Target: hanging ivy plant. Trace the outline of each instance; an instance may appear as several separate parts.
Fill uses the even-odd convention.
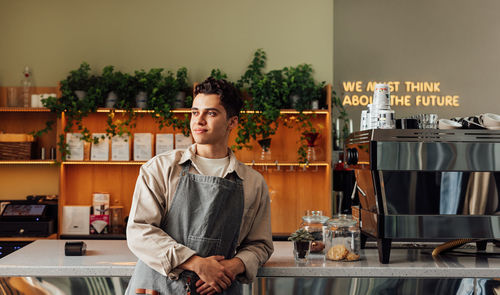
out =
[[[70,73],[65,79],[60,82],[61,98],[50,97],[42,100],[44,107],[49,108],[52,112],[56,113],[59,119],[64,111],[66,119],[64,133],[71,132],[75,126],[81,136],[81,140],[88,142],[98,142],[99,138],[93,138],[88,128],[82,124],[83,118],[92,112],[95,112],[102,101],[102,90],[98,85],[97,77],[91,74],[91,69],[88,63],[83,62],[77,70],[70,71]],[[65,135],[60,135],[57,145],[64,161],[69,153],[68,147],[65,141]],[[53,122],[47,122],[47,127],[53,126]]]
[[[192,92],[187,81],[187,68],[183,67],[177,70],[175,77],[171,71],[167,71],[157,83],[148,102],[148,109],[152,110],[152,116],[158,124],[160,129],[171,126],[176,130],[180,130],[184,135],[189,136],[190,132],[189,120],[189,116],[186,114],[180,118],[172,112],[173,108],[172,107],[179,92],[183,91],[187,93]],[[186,95],[185,99],[185,103],[191,105],[192,101],[192,95]]]

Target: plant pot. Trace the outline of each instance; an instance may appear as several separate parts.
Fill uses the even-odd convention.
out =
[[[137,93],[135,97],[136,105],[137,108],[139,108],[143,109],[147,107],[147,94],[145,91],[141,91]]]
[[[300,96],[296,94],[291,94],[289,98],[290,100],[290,105],[292,109],[297,109],[298,104],[300,99]]]
[[[105,101],[105,107],[108,108],[114,108],[117,101],[118,101],[118,97],[116,93],[114,91],[110,91]]]
[[[83,90],[75,90],[74,92],[78,99],[79,100],[83,100],[86,96],[87,92]]]
[[[178,109],[179,108],[183,108],[185,107],[185,103],[186,93],[183,91],[179,91],[176,96],[175,99],[174,104],[174,108]]]
[[[298,262],[307,262],[308,256],[310,252],[310,247],[311,241],[295,241],[293,242],[294,246],[294,252],[295,260]]]
[[[306,132],[308,133],[304,133],[304,137],[306,138],[307,144],[309,147],[313,147],[315,146],[315,142],[319,135],[319,133],[317,132]]]
[[[271,138],[266,138],[264,139],[258,140],[258,142],[262,150],[260,160],[266,161],[270,161],[271,159],[271,149],[270,151]]]
[[[314,110],[318,110],[319,108],[319,100],[314,100],[312,101],[311,102],[311,109]]]

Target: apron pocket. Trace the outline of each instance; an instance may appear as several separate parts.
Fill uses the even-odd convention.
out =
[[[221,239],[208,238],[189,235],[188,238],[187,244],[186,246],[195,251],[196,251],[198,255],[202,257],[206,257],[216,255],[221,255],[220,250],[221,243]]]

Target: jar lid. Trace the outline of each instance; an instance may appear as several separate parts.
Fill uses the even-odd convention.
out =
[[[304,222],[311,223],[324,223],[330,219],[330,217],[321,215],[304,215],[306,216],[302,216],[302,220],[304,220]]]
[[[331,226],[338,228],[339,227],[349,227],[353,226],[357,224],[357,221],[353,219],[351,215],[350,215],[343,214],[339,215],[334,218],[328,220],[328,225]]]

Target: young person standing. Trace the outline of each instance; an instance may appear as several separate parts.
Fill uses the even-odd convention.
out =
[[[230,82],[209,78],[195,87],[190,126],[195,143],[186,150],[176,150],[158,155],[142,166],[136,184],[127,229],[127,240],[129,248],[139,259],[127,290],[127,294],[135,294],[136,289],[154,290],[162,294],[241,294],[240,282],[249,283],[255,278],[258,268],[267,261],[273,251],[270,216],[270,203],[267,185],[260,174],[237,160],[228,146],[229,133],[237,126],[242,103],[238,90]]]

